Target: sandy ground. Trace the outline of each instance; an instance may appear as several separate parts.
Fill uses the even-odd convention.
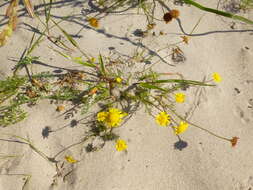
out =
[[[67,155],[73,155],[79,162],[73,165],[66,162],[61,170],[64,180],[61,176],[57,177],[55,167],[33,151],[28,146],[17,143],[1,141],[1,155],[14,155],[18,157],[0,160],[0,190],[21,190],[26,178],[23,174],[32,176],[29,181],[24,187],[25,190],[248,190],[253,189],[253,110],[252,106],[253,92],[253,32],[237,32],[231,33],[222,32],[199,36],[191,37],[188,45],[184,44],[180,46],[186,56],[186,62],[174,64],[169,57],[165,59],[167,63],[159,63],[154,70],[182,73],[187,79],[202,80],[204,76],[210,77],[212,72],[219,72],[224,80],[215,88],[206,88],[199,97],[195,95],[197,89],[189,91],[187,95],[188,99],[184,105],[180,105],[178,109],[187,110],[195,106],[195,110],[190,120],[217,133],[229,137],[237,136],[241,139],[235,149],[229,144],[192,127],[186,133],[182,134],[182,139],[188,143],[188,147],[182,150],[175,149],[174,145],[178,140],[171,130],[157,126],[152,118],[142,111],[138,112],[127,124],[115,131],[128,142],[128,152],[117,152],[114,148],[114,142],[108,142],[103,149],[97,152],[86,153],[83,146],[76,146],[59,155],[59,159]],[[71,21],[62,22],[61,26],[71,34],[79,34],[77,41],[83,50],[96,57],[99,52],[108,56],[110,47],[123,54],[133,54],[140,41],[147,50],[157,51],[168,44],[180,41],[181,30],[176,19],[168,24],[159,21],[154,30],[157,35],[161,31],[167,34],[160,36],[147,35],[144,39],[133,34],[136,29],[146,29],[145,16],[129,13],[136,13],[136,9],[130,10],[126,13],[110,14],[100,20],[100,30],[92,29],[85,21],[85,16],[80,13],[82,9],[90,9],[88,5],[79,1],[65,1],[62,7],[53,10],[52,14],[57,18],[75,13],[76,17]],[[73,128],[69,126],[50,134],[48,138],[43,138],[41,132],[47,125],[54,129],[58,129],[70,123],[71,119],[66,120],[55,111],[55,107],[45,100],[37,105],[26,109],[30,115],[27,119],[13,126],[6,128],[0,128],[0,133],[10,133],[30,138],[34,145],[48,155],[53,156],[63,148],[80,140],[87,129],[81,124]],[[18,59],[29,42],[32,36],[31,27],[41,27],[36,20],[32,20],[25,14],[19,18],[18,28],[6,46],[0,48],[0,70],[1,78],[10,75],[16,62],[12,59]],[[232,20],[205,13],[195,8],[187,6],[177,6],[170,2],[170,8],[175,8],[181,11],[180,18],[185,31],[189,33],[202,15],[203,19],[193,33],[198,34],[211,31],[226,30],[231,30]],[[34,51],[33,56],[40,56],[41,61],[50,65],[61,67],[75,68],[79,66],[64,59],[50,49],[51,43],[45,41]],[[35,65],[34,72],[47,71],[52,71],[53,68]],[[247,25],[236,22],[235,29],[252,29],[252,26]],[[215,8],[218,2],[201,0],[203,4]],[[247,17],[253,19],[253,12],[241,13]],[[168,50],[157,53],[162,57],[167,56]],[[0,7],[1,16],[7,5]],[[2,15],[0,24],[5,22]],[[58,184],[52,187],[53,180]],[[196,106],[196,98],[200,104]],[[77,115],[75,119],[82,118]]]

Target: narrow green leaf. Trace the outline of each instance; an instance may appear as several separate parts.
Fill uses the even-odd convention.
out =
[[[55,49],[51,48],[51,49],[64,57],[70,60],[72,60],[71,56],[70,56],[59,51]]]
[[[52,50],[56,52],[62,56],[76,63],[86,66],[94,68],[97,66],[95,64],[83,61],[80,57],[72,57],[57,50],[52,48]]]
[[[78,58],[76,57],[71,59],[76,63],[86,66],[95,68],[97,66],[95,64],[83,61],[79,56]]]
[[[166,92],[167,92],[167,90],[159,87],[151,84],[149,83],[139,83],[139,85],[145,88],[150,89],[155,89],[160,90]]]
[[[166,80],[157,80],[153,82],[152,83],[152,84],[157,83],[182,83],[192,85],[208,86],[217,86],[212,84],[207,84],[203,82],[195,81],[191,80],[175,79],[168,79]]]
[[[42,40],[42,38],[44,35],[46,31],[47,30],[44,30],[36,41],[32,44],[32,40],[33,42],[35,35],[35,31],[31,41],[29,46],[29,50],[27,51],[27,55],[30,55],[32,52],[39,44]]]
[[[99,61],[101,72],[105,77],[106,73],[106,72],[104,64],[103,59],[100,53],[99,57]]]
[[[219,15],[241,21],[249,24],[253,24],[253,21],[248,19],[244,17],[229,13],[230,12],[226,12],[215,9],[209,8],[202,5],[192,0],[182,0],[186,3],[194,6],[204,11],[210,12]]]
[[[52,19],[51,18],[52,21],[61,31],[70,42],[72,45],[78,48],[79,47],[76,41],[62,28]]]

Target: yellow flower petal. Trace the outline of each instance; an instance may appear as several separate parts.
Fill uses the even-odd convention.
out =
[[[185,94],[183,93],[176,93],[175,96],[175,101],[178,103],[183,103],[185,100]]]
[[[118,77],[115,79],[117,83],[121,83],[122,81],[123,80],[119,77]]]
[[[212,74],[213,80],[217,83],[218,83],[222,81],[222,79],[219,73],[215,72]]]
[[[99,112],[97,115],[97,120],[102,122],[105,121],[105,120],[108,115],[108,113],[106,112]]]
[[[78,161],[76,160],[71,156],[65,156],[65,160],[70,163],[76,163]]]
[[[174,127],[175,129],[175,134],[177,134],[177,135],[182,133],[186,131],[189,125],[189,124],[183,121],[181,121],[179,125],[179,126]]]
[[[160,112],[156,117],[156,121],[158,125],[163,126],[167,126],[170,122],[170,116],[165,112]]]
[[[121,139],[120,139],[116,141],[116,143],[115,147],[117,151],[122,151],[126,149],[127,149],[128,145],[127,147],[126,141],[125,141]]]

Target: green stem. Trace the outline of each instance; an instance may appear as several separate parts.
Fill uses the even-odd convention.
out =
[[[172,111],[174,115],[175,114],[180,120],[181,118],[181,120],[186,122],[192,126],[193,126],[202,130],[210,134],[211,135],[215,136],[216,137],[230,142],[231,140],[231,139],[218,135],[204,128],[192,123],[193,122],[190,122],[185,119],[176,113],[174,110],[170,109],[171,113]]]
[[[192,0],[182,0],[186,3],[194,6],[204,11],[210,12],[216,14],[226,17],[241,21],[248,24],[253,24],[253,21],[244,17],[233,14],[226,12],[215,9],[209,8],[202,5]]]

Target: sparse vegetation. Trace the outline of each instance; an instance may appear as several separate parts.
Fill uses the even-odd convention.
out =
[[[62,27],[61,22],[51,16],[51,11],[54,7],[53,0],[46,1],[40,6],[44,8],[45,20],[37,14],[29,0],[24,0],[23,3],[30,16],[42,23],[42,28],[36,28],[39,32],[35,33],[20,59],[17,63],[12,75],[0,81],[0,126],[5,127],[13,125],[29,117],[26,111],[27,105],[31,107],[46,99],[57,106],[60,101],[62,105],[57,107],[56,111],[64,113],[68,118],[72,110],[65,110],[64,104],[70,105],[84,116],[90,115],[85,124],[90,130],[76,145],[83,144],[94,137],[98,137],[104,142],[97,147],[90,144],[86,147],[87,152],[92,152],[101,149],[107,141],[115,141],[115,147],[117,151],[125,151],[128,146],[125,140],[120,138],[120,135],[114,132],[114,128],[123,126],[139,109],[144,108],[158,125],[171,128],[174,134],[178,136],[192,127],[198,128],[218,138],[229,142],[234,148],[239,137],[226,138],[215,133],[190,121],[177,110],[177,104],[182,104],[187,101],[187,91],[197,87],[206,88],[214,88],[222,79],[218,72],[214,72],[212,78],[197,81],[185,78],[181,73],[158,72],[153,69],[163,58],[157,61],[152,60],[157,52],[147,53],[147,49],[141,47],[135,51],[134,55],[123,56],[117,52],[110,56],[98,54],[97,58],[92,56]],[[157,0],[153,1],[143,0],[134,1],[126,0],[97,0],[92,2],[98,11],[94,11],[97,15],[84,19],[90,27],[96,30],[100,27],[99,15],[103,13],[109,14],[123,12],[136,7],[136,12],[145,15],[146,19],[147,31],[139,31],[139,37],[143,37],[156,26],[155,22],[164,22],[169,24],[171,20],[180,19],[180,12],[175,9],[168,9],[167,1]],[[33,73],[31,67],[36,63],[40,63],[41,58],[34,55],[34,49],[40,48],[41,43],[45,40],[49,40],[53,44],[49,48],[55,53],[69,61],[81,65],[82,69],[73,69],[61,68],[61,73],[45,72]],[[15,30],[18,17],[17,7],[19,0],[10,0],[6,13],[8,21],[0,35],[0,46],[4,46]],[[187,4],[204,11],[233,19],[248,24],[253,24],[252,20],[241,16],[204,6],[192,0],[183,0],[176,3],[182,5]],[[182,35],[180,41],[164,48],[170,51],[169,55],[173,63],[177,64],[186,60],[184,53],[180,47],[189,43],[189,36]],[[55,156],[49,157],[33,145],[30,140],[19,136],[7,134],[8,136],[24,143],[41,156],[58,168],[58,156],[67,150],[70,146],[57,153]],[[239,7],[243,10],[249,10],[253,8],[253,0],[242,0]],[[65,157],[67,162],[74,164],[79,162],[69,155]],[[49,127],[44,130],[44,137],[48,137],[52,131]],[[156,13],[158,9],[164,12],[163,18],[157,18]],[[57,29],[60,37],[52,35],[51,28]],[[142,68],[136,66],[139,62],[148,63]],[[27,174],[26,184],[30,178]],[[198,22],[192,31],[197,27]],[[75,56],[72,55],[75,50]],[[159,35],[163,35],[161,31]]]

